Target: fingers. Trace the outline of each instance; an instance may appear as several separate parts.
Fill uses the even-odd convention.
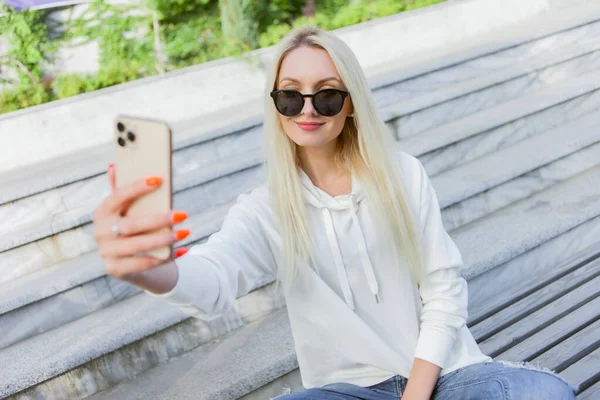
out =
[[[142,253],[162,247],[171,245],[177,241],[185,239],[191,232],[187,229],[183,229],[173,232],[167,228],[153,232],[144,234],[140,234],[130,237],[121,237],[117,239],[109,240],[105,240],[99,250],[101,257],[105,259],[110,258],[130,257],[138,253]]]
[[[138,198],[158,188],[162,182],[162,178],[155,176],[144,179],[140,179],[127,185],[115,189],[114,193],[105,200],[96,211],[96,216],[121,215],[128,207],[132,203]]]
[[[189,215],[183,211],[172,211],[168,213],[159,213],[140,216],[127,216],[118,218],[118,226],[122,236],[131,236],[142,233],[149,232],[183,222]],[[115,236],[112,230],[112,225],[116,222],[117,218],[107,218],[100,220],[96,223],[96,229],[94,236],[97,241],[108,239],[114,239]]]
[[[111,163],[108,167],[107,173],[109,181],[111,188],[111,194],[112,192],[113,194],[116,189],[116,177],[115,164]]]
[[[175,251],[175,258],[177,258],[187,253],[188,252],[188,248],[184,247],[181,247]]]
[[[105,263],[107,272],[107,274],[121,280],[127,280],[139,273],[150,270],[171,260],[163,260],[150,256],[135,256],[133,257],[129,257],[108,259]],[[188,249],[184,247],[175,250],[175,259],[186,253]]]
[[[116,259],[108,259],[105,263],[107,274],[121,280],[126,280],[138,273],[149,270],[165,262],[166,261],[150,256],[135,256],[133,257],[127,257]]]

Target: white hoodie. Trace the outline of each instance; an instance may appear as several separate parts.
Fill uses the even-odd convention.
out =
[[[481,352],[466,325],[468,296],[467,283],[459,274],[463,262],[461,254],[443,226],[437,196],[422,165],[415,157],[400,151],[397,156],[403,172],[411,209],[415,212],[422,232],[422,246],[427,274],[419,289],[412,279],[404,262],[391,251],[386,251],[385,239],[377,236],[376,228],[368,215],[368,203],[357,180],[352,177],[352,194],[333,197],[314,185],[304,171],[300,173],[316,248],[314,269],[309,268],[305,278],[297,282],[285,299],[304,388],[318,387],[335,382],[346,382],[361,386],[371,386],[398,374],[408,378],[415,356],[442,367],[440,377],[462,366],[493,359]],[[236,298],[245,294],[275,274],[282,261],[282,243],[269,206],[268,188],[265,184],[242,195],[227,215],[220,231],[212,235],[206,243],[191,247],[189,252],[175,261],[179,269],[179,279],[172,291],[159,295],[146,291],[151,296],[163,298],[194,317],[209,321],[230,310]]]

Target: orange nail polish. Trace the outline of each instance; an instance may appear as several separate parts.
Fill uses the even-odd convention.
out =
[[[159,177],[154,176],[146,179],[145,183],[149,186],[155,186],[159,185],[162,181],[163,180]]]
[[[186,229],[181,229],[183,230],[177,230],[175,233],[175,237],[177,240],[181,240],[185,238],[190,234],[190,230]]]
[[[188,215],[187,212],[179,211],[177,211],[172,213],[171,218],[172,222],[178,224],[176,223],[180,223],[187,219]]]
[[[181,256],[186,253],[187,253],[188,249],[186,248],[180,248],[175,251],[176,258]]]

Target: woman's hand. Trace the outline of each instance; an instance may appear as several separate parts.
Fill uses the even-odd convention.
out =
[[[119,188],[115,188],[115,175],[114,166],[110,165],[108,169],[108,176],[112,191],[111,195],[107,197],[93,213],[93,221],[95,226],[94,237],[98,245],[99,253],[105,263],[107,274],[121,280],[127,281],[156,293],[163,293],[169,291],[177,281],[177,266],[170,260],[162,260],[154,257],[134,254],[148,251],[165,246],[170,246],[177,241],[183,239],[189,235],[189,230],[180,230],[173,233],[172,226],[183,221],[187,218],[187,213],[179,211],[138,216],[128,216],[122,217],[135,200],[159,187],[161,183],[160,177],[148,177]],[[121,235],[117,237],[112,230],[112,226],[117,220]],[[180,248],[175,252],[176,258],[188,251],[184,248]],[[170,227],[169,231],[160,229],[165,227]],[[155,268],[161,265],[165,264],[163,268]]]

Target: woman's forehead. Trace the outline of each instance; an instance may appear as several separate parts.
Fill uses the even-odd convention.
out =
[[[300,83],[315,83],[324,79],[331,78],[335,78],[341,82],[341,79],[333,61],[326,50],[309,47],[301,47],[293,50],[285,56],[281,64],[279,72],[279,81],[281,82],[287,78]]]

